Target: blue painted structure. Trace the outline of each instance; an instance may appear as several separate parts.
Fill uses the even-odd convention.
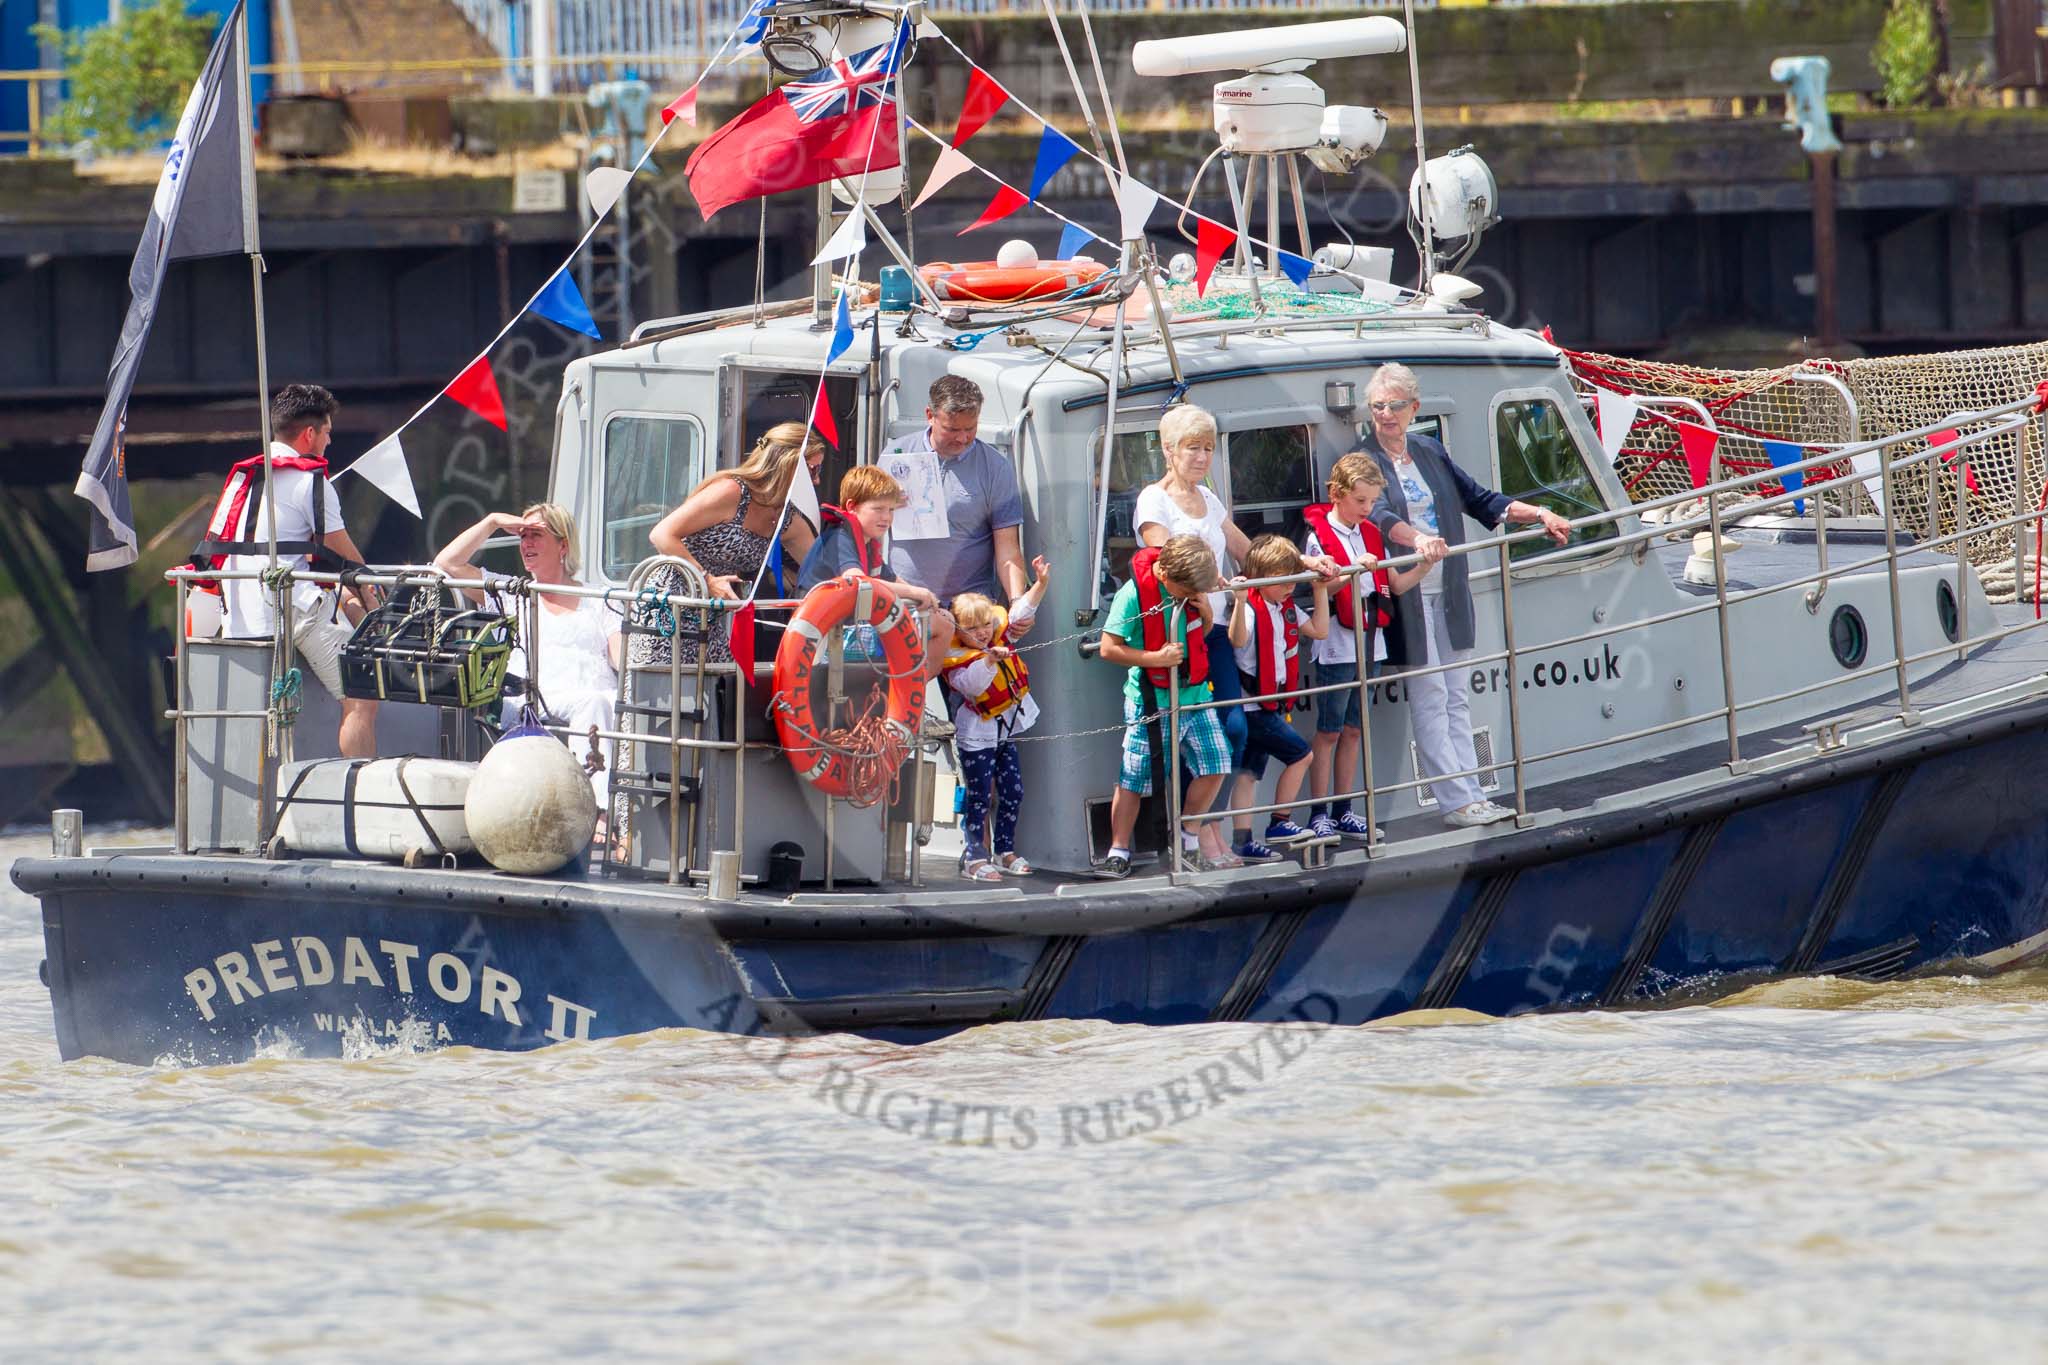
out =
[[[70,33],[93,28],[108,22],[109,0],[0,0],[0,71],[32,70],[44,66],[43,54],[30,29],[42,20],[45,3],[54,10],[53,22]],[[251,66],[266,65],[273,61],[270,0],[247,0]],[[28,127],[28,87],[23,81],[0,82],[0,133],[23,133]],[[233,7],[233,0],[189,0],[188,9],[195,13],[223,16]],[[257,109],[270,92],[272,77],[260,74],[252,76],[252,93]],[[26,140],[0,138],[0,154],[25,152]]]

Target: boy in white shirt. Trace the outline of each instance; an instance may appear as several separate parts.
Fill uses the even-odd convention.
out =
[[[1386,551],[1380,532],[1368,518],[1387,476],[1369,455],[1355,451],[1339,459],[1326,482],[1331,502],[1304,509],[1311,528],[1303,546],[1307,555],[1327,554],[1343,566],[1362,565],[1373,572],[1356,576],[1339,588],[1333,628],[1312,646],[1318,684],[1356,683],[1360,675],[1353,612],[1363,609],[1373,664],[1387,656],[1383,630],[1391,622],[1391,596],[1411,589],[1431,571],[1427,563],[1391,573],[1376,568]],[[1341,836],[1369,840],[1375,831],[1351,810],[1348,799],[1328,800],[1333,790],[1333,770],[1349,776],[1360,771],[1362,717],[1357,689],[1318,694],[1310,776],[1312,835],[1319,838]]]

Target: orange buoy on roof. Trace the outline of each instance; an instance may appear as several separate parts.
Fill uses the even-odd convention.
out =
[[[771,710],[784,751],[796,773],[825,794],[869,807],[884,798],[916,740],[923,717],[926,692],[924,633],[910,610],[883,581],[863,576],[833,578],[813,588],[796,610],[776,654]],[[872,626],[884,655],[887,682],[883,714],[876,716],[872,692],[867,710],[846,727],[822,731],[813,710],[811,695],[815,668],[828,633],[863,621]]]
[[[920,274],[941,301],[971,303],[1002,303],[1054,298],[1087,289],[1097,283],[1108,271],[1107,265],[1083,258],[1008,267],[993,261],[962,263],[935,262],[920,267]]]

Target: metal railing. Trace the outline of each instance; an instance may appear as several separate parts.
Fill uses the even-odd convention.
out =
[[[1714,532],[1715,590],[1711,599],[1526,647],[1517,646],[1510,547],[1546,535],[1537,528],[1484,537],[1451,548],[1450,554],[1498,556],[1503,649],[1372,676],[1361,665],[1356,681],[1295,689],[1296,699],[1356,690],[1361,718],[1362,786],[1308,799],[1320,802],[1365,801],[1371,834],[1364,849],[1368,859],[1383,853],[1374,803],[1391,794],[1459,778],[1512,772],[1517,826],[1529,824],[1528,775],[1529,766],[1720,721],[1725,724],[1728,771],[1745,771],[1739,716],[1868,678],[1861,668],[1760,697],[1737,698],[1729,617],[1735,606],[1883,566],[1891,612],[1897,723],[1917,725],[1909,667],[1982,647],[2048,624],[2039,618],[1972,636],[1961,617],[1953,640],[1928,650],[1906,651],[1898,575],[1898,526],[1890,488],[1894,473],[1932,460],[1954,463],[1959,498],[1967,478],[1956,452],[2012,434],[2043,415],[2033,396],[1981,411],[1958,412],[1925,427],[1870,441],[1848,443],[1795,463],[1724,479],[1715,459],[1709,486],[1568,521],[1572,531],[1615,525],[1623,519],[1705,498],[1707,510],[1686,520],[1654,524],[1596,543],[1601,554],[1705,529]],[[1717,656],[1724,689],[1720,704],[1679,718],[1588,741],[1531,751],[1525,742],[1519,704],[1519,658],[1530,648],[1552,650],[1601,640],[1708,613],[1716,615]],[[1885,538],[1883,553],[1782,581],[1731,593],[1724,570],[1722,501],[1788,474],[1836,468],[1865,453],[1878,455]],[[1371,770],[1371,689],[1494,662],[1507,664],[1510,757],[1466,770],[1431,774],[1400,782],[1374,782]],[[1179,739],[1182,713],[1244,706],[1244,699],[1180,704],[1178,667],[1169,671],[1167,712],[1174,751],[1169,796],[1169,879],[1185,876],[1179,832],[1186,825],[1296,808],[1301,802],[1216,807],[1185,817],[1180,807]],[[1967,518],[1968,499],[1962,497],[1956,532],[1915,543],[1915,553],[1955,547],[1958,613],[1967,599],[1969,565],[1963,551],[1968,538],[1990,531],[2019,526],[2048,520],[2048,506],[1973,524]],[[1750,516],[1808,497],[1864,485],[1873,475],[1852,471],[1740,505],[1741,515]],[[1313,583],[1315,574],[1242,581],[1243,587]],[[1934,431],[1978,428],[1937,449],[1923,446]],[[1378,569],[1400,569],[1424,562],[1418,553],[1383,559]],[[1892,447],[1922,445],[1904,458],[1891,458]],[[1341,576],[1352,581],[1373,570],[1352,566]],[[1363,612],[1354,612],[1354,634],[1362,634]],[[1360,640],[1356,658],[1366,657]]]
[[[1908,651],[1900,606],[1897,514],[1888,490],[1895,473],[1932,460],[1954,462],[1958,496],[1966,478],[1956,452],[2010,435],[2043,417],[2033,397],[1982,411],[1957,413],[1924,428],[1827,450],[1797,463],[1721,479],[1717,460],[1710,486],[1567,521],[1573,532],[1614,526],[1621,534],[1555,552],[1562,556],[1594,550],[1603,555],[1639,547],[1638,559],[1654,540],[1713,530],[1718,561],[1724,520],[1721,502],[1785,475],[1847,466],[1852,470],[1741,504],[1744,517],[1879,478],[1886,533],[1883,551],[1755,588],[1729,590],[1723,565],[1717,562],[1713,595],[1671,609],[1532,644],[1517,635],[1513,547],[1546,535],[1539,527],[1497,534],[1452,547],[1449,553],[1496,561],[1501,648],[1376,675],[1361,665],[1354,680],[1302,687],[1291,693],[1296,701],[1345,692],[1357,693],[1361,731],[1359,785],[1307,798],[1313,801],[1363,802],[1369,828],[1365,857],[1382,856],[1388,844],[1378,833],[1380,805],[1392,795],[1455,779],[1510,774],[1516,825],[1528,826],[1531,766],[1719,722],[1726,732],[1725,769],[1745,772],[1741,716],[1871,678],[1863,667],[1747,699],[1737,695],[1729,614],[1746,603],[1884,567],[1893,620],[1891,660],[1868,660],[1893,670],[1891,714],[1857,724],[1918,724],[1910,668],[1949,655],[1965,658],[1971,651],[2048,624],[2038,617],[1971,635],[1964,615],[1947,643]],[[1519,703],[1521,664],[1531,650],[1557,650],[1651,629],[1708,613],[1716,616],[1715,640],[1723,691],[1718,703],[1669,720],[1586,741],[1535,748],[1529,741]],[[1402,781],[1378,781],[1373,769],[1372,691],[1492,663],[1506,666],[1508,753],[1462,771],[1424,774]],[[670,883],[702,875],[677,823],[682,797],[682,755],[735,754],[733,843],[745,848],[744,753],[778,746],[747,738],[743,713],[731,740],[682,734],[680,652],[671,650],[668,735],[662,737],[620,726],[596,734],[611,745],[615,773],[621,744],[655,744],[669,748],[668,794],[671,816]],[[1290,809],[1303,801],[1232,806],[1225,801],[1193,814],[1182,809],[1180,741],[1186,714],[1246,705],[1245,699],[1180,702],[1180,666],[1169,668],[1164,709],[1142,719],[1166,721],[1167,876],[1176,883],[1187,875],[1180,835],[1185,827]],[[359,573],[354,581],[380,587],[433,586],[501,593],[562,595],[602,600],[628,612],[649,598],[644,589],[534,583],[492,575],[456,580],[432,570]],[[179,631],[175,651],[176,705],[165,714],[175,722],[178,755],[176,835],[179,852],[188,851],[186,724],[198,719],[272,720],[272,711],[190,710],[185,632]],[[1955,553],[1958,613],[1967,599],[1969,565],[1962,551],[1969,537],[2010,527],[2023,545],[2019,528],[2048,519],[2048,509],[2019,506],[2010,515],[1972,523],[1965,496],[1955,532],[1915,543],[1913,554]],[[671,609],[717,617],[742,603],[684,593],[656,594]],[[178,621],[184,620],[185,595],[192,579],[259,579],[263,570],[168,572],[178,591]],[[1423,556],[1412,553],[1345,570],[1332,591],[1349,591],[1366,573],[1421,564]],[[1705,496],[1706,509],[1680,521],[1621,527],[1621,522],[1652,510],[1668,510]],[[269,842],[272,814],[271,764],[266,759],[259,787],[259,847]],[[705,680],[754,664],[712,664],[700,647],[696,663],[699,716],[704,711]],[[274,639],[273,683],[291,669],[291,640],[281,624]],[[1363,611],[1353,611],[1354,658],[1369,659],[1369,639]],[[1239,581],[1241,588],[1312,583],[1315,574]],[[836,801],[826,801],[826,869],[830,877]],[[338,575],[298,569],[288,580],[332,585]],[[1926,449],[1923,442],[1937,429],[1963,432],[1954,443]],[[1856,456],[1876,454],[1876,474],[1853,470]],[[909,856],[909,881],[921,885],[914,838]],[[756,601],[756,606],[776,609],[795,607],[798,601]],[[628,660],[622,673],[622,696],[630,695],[629,675],[636,666]],[[528,635],[528,667],[533,672],[538,642]],[[1333,774],[1332,789],[1352,781],[1352,774]],[[1922,447],[1893,459],[1892,450],[1915,443]],[[830,631],[826,647],[836,652],[839,632]],[[556,733],[590,734],[555,725]],[[1815,751],[1831,747],[1816,736]]]

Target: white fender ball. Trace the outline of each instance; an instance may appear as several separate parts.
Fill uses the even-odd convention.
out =
[[[526,735],[500,740],[480,762],[465,800],[465,821],[479,851],[496,868],[518,874],[548,873],[563,867],[587,849],[595,833],[598,811],[588,775],[568,747],[552,736]]]
[[[1003,243],[997,252],[996,263],[1000,268],[1027,268],[1037,266],[1040,262],[1036,248],[1030,242],[1019,239],[1013,239]]]

